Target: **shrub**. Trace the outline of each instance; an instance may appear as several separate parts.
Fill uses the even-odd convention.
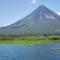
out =
[[[52,36],[48,38],[51,40],[60,40],[60,37],[58,36]]]
[[[0,37],[0,40],[14,40],[14,38],[12,37]]]

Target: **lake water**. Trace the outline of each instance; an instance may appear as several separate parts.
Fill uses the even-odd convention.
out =
[[[50,49],[53,48],[60,48],[60,44],[35,44],[29,45],[19,44],[21,45],[17,44],[0,44],[0,60],[60,60],[60,51],[54,51]]]

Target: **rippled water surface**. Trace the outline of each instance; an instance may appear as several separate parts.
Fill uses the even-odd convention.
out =
[[[53,48],[60,48],[60,44],[35,44],[29,45],[19,44],[21,45],[13,44],[0,44],[0,60],[60,60],[60,51],[54,51],[50,49]]]

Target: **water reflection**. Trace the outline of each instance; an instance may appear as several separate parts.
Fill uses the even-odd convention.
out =
[[[60,60],[60,52],[58,52],[50,50],[52,48],[60,48],[60,44],[39,44],[27,45],[19,44],[21,45],[11,44],[0,44],[0,60]]]

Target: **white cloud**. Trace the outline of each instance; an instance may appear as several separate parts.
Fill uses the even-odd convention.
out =
[[[46,14],[46,16],[45,14],[46,18],[50,18],[50,16]]]
[[[37,1],[36,0],[32,0],[32,4],[36,4]]]
[[[60,15],[59,11],[57,14]]]
[[[45,18],[52,19],[53,19],[54,21],[55,17],[51,15],[46,15],[48,14],[44,15],[47,17]]]
[[[11,24],[5,24],[7,25],[2,25],[4,26],[2,27],[7,26]]]

